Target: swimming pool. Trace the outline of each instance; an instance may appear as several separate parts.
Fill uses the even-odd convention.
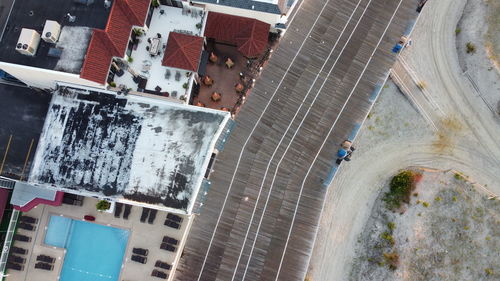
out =
[[[59,281],[74,281],[78,280],[93,281],[100,281],[104,280],[113,281],[118,281],[124,254],[130,232],[126,230],[83,221],[75,220],[60,216],[51,216],[45,238],[45,244],[62,248],[66,248],[66,252],[64,262]]]

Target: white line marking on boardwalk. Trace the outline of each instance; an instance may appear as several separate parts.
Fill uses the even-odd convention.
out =
[[[256,122],[242,147],[231,181],[222,206],[221,211],[218,217],[215,228],[212,234],[203,262],[200,272],[196,281],[200,281],[210,250],[222,216],[225,206],[233,184],[243,153],[249,141],[263,116],[266,112],[274,97],[281,85],[284,79],[294,63],[298,55],[307,41],[311,33],[326,7],[331,0],[327,0],[323,6],[310,29],[305,37],[305,40],[301,44],[286,70],[277,86]],[[298,9],[294,16],[299,13]]]
[[[321,145],[310,166],[302,182],[298,198],[292,219],[292,223],[290,227],[283,252],[281,257],[280,262],[278,269],[278,273],[274,281],[278,280],[279,276],[280,275],[284,257],[286,253],[287,248],[295,220],[303,190],[308,176],[312,169],[318,157],[331,134],[342,113],[350,99],[360,81],[379,46],[383,39],[399,8],[403,0],[400,0],[385,29],[382,35],[379,40],[362,72],[341,109],[341,110],[328,132],[328,133]]]
[[[317,75],[304,98],[299,108],[293,117],[286,130],[283,134],[270,159],[266,168],[259,190],[256,203],[254,207],[244,240],[244,242],[239,255],[233,275],[231,280],[233,281],[246,243],[260,197],[271,164],[274,159],[276,152],[280,149],[281,144],[288,132],[305,102],[311,91],[315,85],[319,75]],[[353,29],[328,73],[312,101],[293,136],[290,142],[287,146],[283,155],[279,160],[276,170],[280,167],[282,161],[286,153],[293,142],[297,133],[302,126],[312,107],[315,103],[325,84],[349,42],[372,1],[373,0],[369,0],[361,15]],[[274,181],[276,177],[276,173],[275,173],[265,202],[263,211],[258,224],[254,241],[252,245],[250,254],[244,269],[242,280],[244,280],[246,276],[249,263],[255,247],[256,239],[260,229],[263,219],[263,214],[266,212],[268,204],[274,185]],[[347,27],[351,22],[352,18],[356,12],[362,0],[360,0],[357,4],[338,38],[325,61],[319,73],[321,74]]]

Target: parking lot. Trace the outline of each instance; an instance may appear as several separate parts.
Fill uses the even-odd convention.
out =
[[[21,178],[26,179],[34,152],[35,152],[39,137],[42,130],[50,99],[50,95],[45,93],[39,93],[29,88],[2,84],[0,84],[0,100],[2,109],[0,113],[0,175],[19,179]]]

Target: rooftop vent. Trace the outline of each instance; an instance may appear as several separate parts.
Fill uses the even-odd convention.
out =
[[[46,20],[42,34],[42,39],[47,42],[50,43],[56,43],[58,40],[60,34],[61,28],[60,24],[58,22],[50,20]]]
[[[69,13],[67,13],[66,16],[67,17],[69,22],[72,23],[76,21],[76,16],[74,16]]]
[[[16,51],[17,51],[22,54],[26,55],[33,56],[35,55],[40,41],[40,34],[34,30],[32,29],[23,28],[21,31],[18,41],[16,45]]]

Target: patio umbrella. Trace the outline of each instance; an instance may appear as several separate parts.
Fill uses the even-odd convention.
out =
[[[205,107],[205,104],[199,101],[198,102],[197,101],[195,105],[201,107]]]
[[[217,102],[221,100],[221,94],[217,92],[213,92],[211,96],[212,101]]]
[[[225,63],[228,68],[232,68],[234,65],[234,63],[231,58],[227,57],[229,58],[227,58]]]
[[[210,55],[209,59],[212,63],[216,63],[218,59],[218,57],[213,53],[215,52],[211,52]]]
[[[243,91],[244,87],[241,83],[237,83],[235,86],[236,93],[237,91],[238,93]]]

